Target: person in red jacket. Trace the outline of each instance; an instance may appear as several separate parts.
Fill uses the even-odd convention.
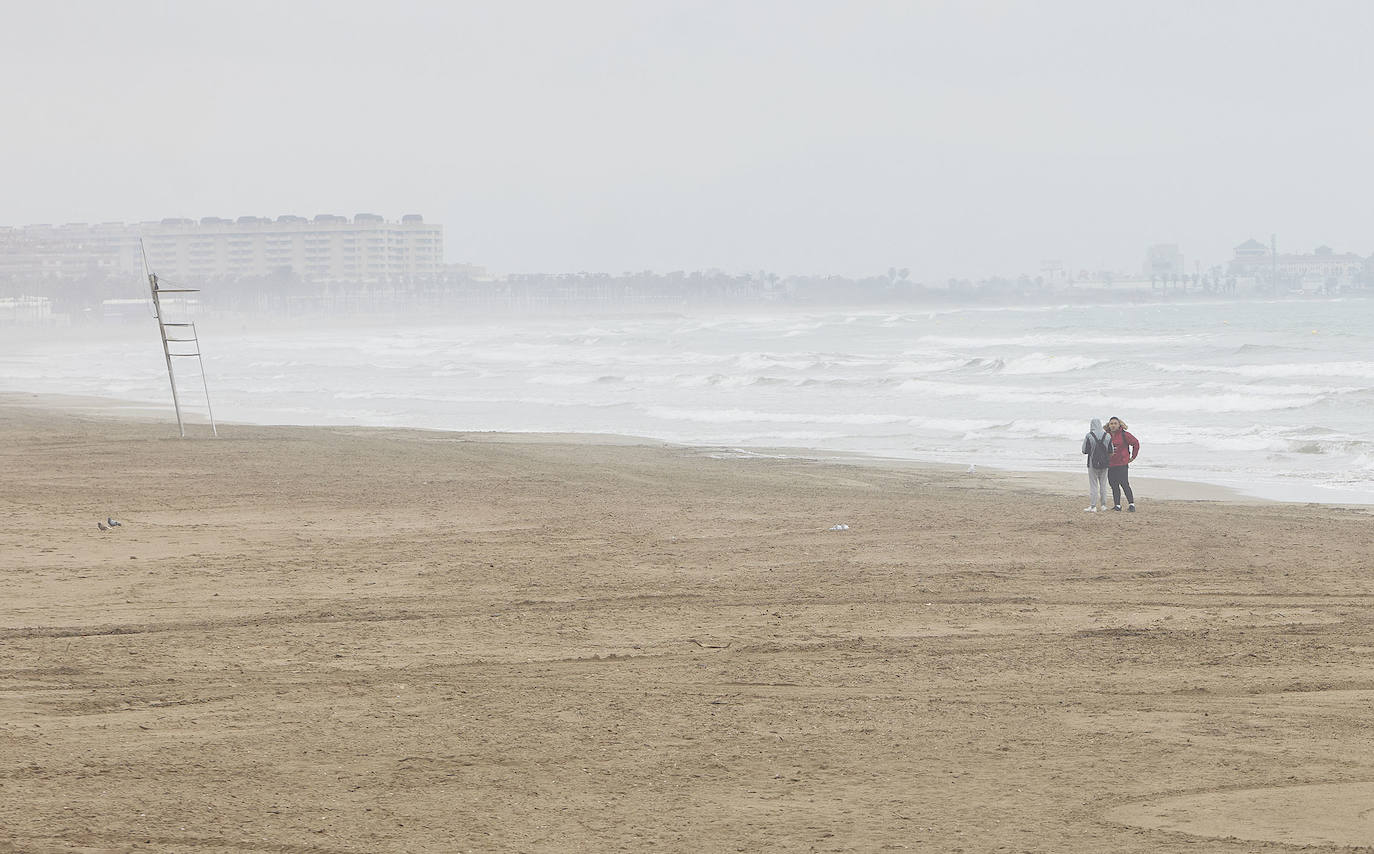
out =
[[[1133,492],[1129,482],[1129,464],[1139,457],[1139,440],[1126,430],[1127,425],[1119,417],[1111,417],[1108,422],[1106,428],[1112,439],[1112,451],[1108,468],[1108,481],[1112,489],[1115,511],[1121,511],[1121,493],[1124,491],[1128,504],[1127,512],[1135,512]]]

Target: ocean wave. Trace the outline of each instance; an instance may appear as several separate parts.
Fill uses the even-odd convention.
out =
[[[1349,467],[1363,471],[1374,472],[1374,453],[1365,452],[1352,459]]]
[[[957,370],[964,372],[984,372],[988,373],[1001,371],[1005,366],[1005,362],[999,358],[973,358],[965,361]]]
[[[853,413],[841,415],[735,409],[693,409],[665,406],[646,406],[641,409],[648,416],[659,420],[724,424],[761,423],[823,424],[868,425],[901,424],[911,422],[913,416]]]
[[[295,360],[260,360],[247,363],[247,368],[254,370],[276,370],[285,368],[294,369],[308,369],[322,367],[305,361]]]
[[[1007,374],[1020,375],[1063,373],[1089,369],[1104,363],[1100,360],[1093,357],[1066,355],[1060,356],[1038,352],[1006,361],[1001,371]]]
[[[678,374],[669,379],[673,385],[682,389],[713,388],[723,389],[744,388],[755,386],[799,386],[808,381],[802,379],[750,374]],[[635,377],[632,382],[637,384],[654,385],[659,384],[659,378]]]
[[[814,431],[772,431],[752,432],[746,437],[735,437],[741,438],[752,444],[785,443],[802,443],[825,442],[851,438],[851,434],[842,432]]]
[[[1279,384],[1252,381],[1239,384],[1216,382],[1199,383],[1198,388],[1211,391],[1220,391],[1224,393],[1238,393],[1250,395],[1271,396],[1318,396],[1343,395],[1362,392],[1369,389],[1357,386],[1309,385],[1301,384]]]
[[[1352,377],[1368,379],[1374,376],[1374,362],[1364,361],[1333,361],[1312,363],[1283,363],[1264,365],[1213,365],[1197,363],[1169,363],[1153,362],[1149,364],[1152,369],[1168,373],[1212,374],[1221,373],[1260,379],[1274,377],[1283,378],[1306,377]]]
[[[759,376],[755,375],[724,375],[716,374],[706,377],[706,384],[723,389],[741,388],[765,384],[784,384],[789,381],[780,378]]]
[[[951,435],[964,438],[986,431],[1016,430],[1015,424],[996,419],[937,417],[921,415],[862,413],[830,414],[825,413],[781,412],[747,409],[693,409],[682,407],[646,406],[641,409],[649,417],[665,421],[726,425],[761,424],[776,424],[846,426],[858,428],[899,426],[905,429],[899,434],[884,435],[910,435],[928,432]],[[1062,436],[1062,431],[1045,435]],[[872,431],[863,431],[863,435],[872,435]],[[837,436],[855,434],[833,434]]]
[[[906,422],[915,429],[943,433],[958,434],[965,438],[972,438],[989,431],[1009,429],[1010,425],[1000,420],[991,418],[947,418],[913,417]]]
[[[1266,453],[1353,458],[1374,448],[1374,441],[1324,427],[1306,426],[1295,427],[1257,424],[1232,429],[1200,430],[1190,425],[1161,423],[1157,424],[1140,424],[1140,436],[1148,435],[1151,444],[1194,447],[1211,451],[1236,454]]]
[[[459,377],[483,379],[496,376],[496,372],[475,368],[469,365],[459,365],[445,364],[431,370],[429,376],[437,378],[446,378]]]
[[[888,368],[888,373],[911,374],[941,373],[968,366],[972,360],[960,358],[952,358],[926,362],[908,361],[899,362]]]
[[[946,372],[975,372],[1003,373],[1011,375],[1057,374],[1090,369],[1105,363],[1096,357],[1057,355],[1038,351],[1027,355],[1007,359],[997,358],[942,359],[925,362],[907,361],[897,363],[888,370],[892,373],[927,374]]]
[[[917,339],[921,344],[963,349],[982,349],[994,347],[1015,347],[1045,349],[1063,349],[1073,352],[1092,347],[1115,348],[1138,344],[1160,347],[1189,340],[1193,336],[1181,335],[1105,335],[1053,334],[1032,334],[1012,336],[967,336],[925,335]]]
[[[1249,356],[1274,353],[1312,352],[1312,348],[1291,346],[1287,345],[1246,343],[1235,348],[1232,352],[1237,355],[1245,355]]]
[[[1031,439],[1080,440],[1087,432],[1083,420],[1073,421],[1058,419],[1042,419],[1018,418],[998,428],[990,428],[989,432],[996,437],[1004,439],[1026,440]]]
[[[897,390],[906,393],[938,398],[962,400],[998,404],[1043,404],[1052,398],[1064,403],[1067,399],[1060,396],[1064,392],[1025,386],[1021,384],[978,384],[967,382],[958,383],[929,379],[908,379],[898,383]],[[1066,391],[1072,400],[1086,400],[1089,396],[1086,391],[1077,392],[1071,389]]]
[[[449,395],[430,392],[356,391],[352,392],[334,392],[328,397],[338,400],[368,400],[393,401],[404,404],[428,406],[432,405],[529,406],[567,408],[609,409],[632,407],[633,403],[626,401],[605,401],[571,400],[495,393],[489,394],[455,394]]]
[[[785,384],[803,388],[821,386],[831,387],[837,390],[848,389],[894,387],[902,382],[902,377],[878,376],[847,376],[823,375],[785,381]]]
[[[1137,410],[1161,412],[1186,412],[1197,413],[1204,418],[1221,413],[1252,413],[1305,408],[1326,399],[1324,395],[1284,396],[1260,397],[1242,393],[1210,395],[1194,395],[1132,396],[1129,401]]]
[[[776,354],[760,352],[745,352],[734,357],[735,364],[746,370],[752,370],[787,369],[801,371],[821,366],[822,362],[819,358],[811,356],[785,356]]]
[[[599,382],[613,382],[620,381],[624,378],[609,376],[600,376],[593,374],[539,374],[527,378],[526,382],[534,385],[571,386],[587,385]]]

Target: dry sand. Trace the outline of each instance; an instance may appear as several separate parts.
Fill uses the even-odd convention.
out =
[[[1156,500],[1142,484],[1139,514],[1083,514],[1084,499],[1039,480],[938,468],[745,458],[649,443],[385,430],[222,427],[223,439],[179,440],[165,421],[111,420],[10,395],[0,411],[0,851],[392,852],[615,851],[1248,852],[1374,846],[1373,577],[1367,511],[1323,506]],[[125,524],[109,534],[95,528],[108,513]]]

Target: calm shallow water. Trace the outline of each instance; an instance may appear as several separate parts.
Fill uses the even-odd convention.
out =
[[[225,422],[401,426],[461,430],[605,432],[742,448],[794,447],[1016,469],[1080,471],[1079,443],[1091,417],[1121,416],[1143,445],[1132,474],[1223,484],[1255,495],[1299,501],[1374,501],[1374,301],[1362,299],[880,311],[786,311],[729,315],[388,323],[252,330],[239,321],[199,320],[216,417]],[[30,337],[0,349],[0,389],[95,395],[167,405],[171,402],[155,326],[149,323],[39,341]],[[204,411],[193,360],[186,361],[182,399]]]

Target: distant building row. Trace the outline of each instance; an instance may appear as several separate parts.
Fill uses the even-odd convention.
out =
[[[1235,248],[1233,258],[1225,269],[1228,276],[1303,289],[1324,289],[1374,283],[1374,256],[1366,258],[1354,253],[1337,253],[1328,246],[1317,247],[1312,253],[1276,254],[1272,248],[1251,238]],[[1157,244],[1147,248],[1143,271],[1145,275],[1155,279],[1188,276],[1183,255],[1176,244]]]
[[[360,213],[351,219],[336,215],[263,217],[166,219],[159,222],[46,225],[0,228],[0,277],[15,280],[76,281],[89,278],[142,274],[144,252],[151,270],[172,281],[194,282],[221,277],[293,275],[312,281],[385,281],[443,272],[443,226],[425,223],[420,215],[411,214],[394,223],[374,214]]]
[[[1311,254],[1277,254],[1268,246],[1251,238],[1235,248],[1235,255],[1229,266],[1231,275],[1268,279],[1276,277],[1279,281],[1298,285],[1324,287],[1332,285],[1344,287],[1360,281],[1369,281],[1374,271],[1374,257],[1367,259],[1353,253],[1337,253],[1328,246],[1317,247]]]

